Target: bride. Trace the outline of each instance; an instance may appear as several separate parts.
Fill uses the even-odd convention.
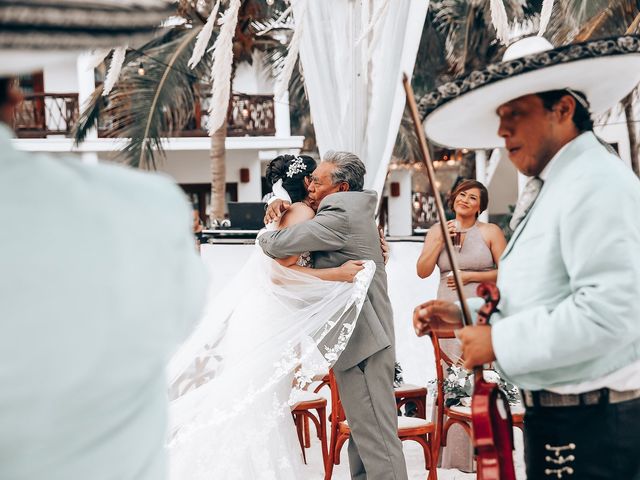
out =
[[[290,412],[297,394],[311,382],[314,375],[331,367],[344,349],[351,335],[375,270],[375,264],[370,261],[350,261],[337,268],[313,269],[311,252],[303,252],[289,259],[271,260],[256,246],[248,261],[223,291],[211,297],[201,323],[175,354],[169,365],[170,397],[170,422],[168,446],[170,454],[170,479],[175,480],[248,480],[298,480],[309,476],[301,473],[302,461],[298,441]],[[306,193],[309,177],[317,164],[308,156],[282,155],[272,161],[266,172],[277,197],[291,199],[292,205],[278,225],[269,225],[267,229],[286,227],[312,218],[314,213]]]

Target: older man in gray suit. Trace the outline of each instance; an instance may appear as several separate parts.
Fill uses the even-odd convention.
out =
[[[351,432],[349,455],[351,475],[354,480],[406,480],[407,474],[401,443],[397,435],[397,417],[393,386],[395,350],[392,309],[387,292],[387,280],[378,231],[375,222],[376,192],[363,191],[365,166],[356,155],[345,152],[328,152],[313,174],[309,189],[309,198],[317,207],[317,214],[313,219],[282,230],[264,233],[258,241],[265,254],[275,258],[282,258],[308,251],[313,252],[315,268],[336,267],[348,260],[370,259],[376,262],[376,272],[356,327],[345,350],[333,368]]]

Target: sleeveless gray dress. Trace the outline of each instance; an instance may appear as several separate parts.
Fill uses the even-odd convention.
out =
[[[495,268],[494,261],[489,246],[485,243],[477,223],[468,230],[467,228],[458,257],[461,271],[487,271]],[[451,272],[451,266],[448,257],[443,249],[438,259],[437,264],[440,270],[440,282],[437,294],[438,299],[450,301],[458,301],[457,292],[447,286],[447,278]],[[476,296],[477,282],[472,282],[463,287],[465,293],[467,297],[472,297]]]
[[[495,268],[494,261],[489,247],[484,240],[477,223],[466,231],[458,257],[461,271],[487,271]],[[448,431],[447,443],[440,455],[441,468],[454,468],[467,472],[475,471],[473,459],[473,450],[471,440],[461,427],[455,425]],[[456,302],[458,298],[456,291],[447,286],[447,279],[451,272],[451,267],[449,259],[444,249],[439,256],[437,264],[440,270],[440,282],[437,294],[438,299]],[[457,359],[462,355],[458,339],[445,339],[440,341],[442,349],[452,358]],[[476,296],[476,289],[479,283],[473,282],[462,287],[467,298]]]

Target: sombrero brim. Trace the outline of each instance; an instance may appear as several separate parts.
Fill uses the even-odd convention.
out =
[[[164,20],[175,13],[174,2],[166,0],[43,0],[18,2],[5,0],[0,0],[0,53],[2,60],[0,67],[0,75],[10,75],[36,69],[55,60],[87,50],[101,48],[111,48],[122,45],[140,45],[151,39],[156,30]]]
[[[640,38],[636,36],[625,36],[570,45],[508,61],[489,65],[483,70],[475,71],[463,78],[443,85],[423,97],[420,102],[426,135],[435,143],[453,148],[484,149],[504,146],[504,140],[497,134],[499,121],[496,110],[499,106],[518,97],[539,92],[568,88],[584,93],[590,103],[591,112],[597,115],[613,107],[640,82]]]

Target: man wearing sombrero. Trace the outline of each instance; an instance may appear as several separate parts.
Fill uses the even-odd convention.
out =
[[[443,86],[422,99],[426,133],[434,142],[456,148],[482,148],[505,147],[515,168],[530,178],[518,202],[511,225],[515,231],[500,261],[498,284],[503,299],[489,326],[469,326],[458,331],[467,368],[495,361],[504,376],[522,389],[525,407],[525,452],[527,478],[640,479],[640,234],[640,181],[593,133],[591,116],[615,106],[640,80],[640,38],[627,36],[553,49],[542,37],[525,38],[507,49],[504,61]],[[431,328],[460,326],[460,308],[448,302],[430,301],[416,308],[413,322],[419,336]],[[468,302],[476,310],[483,302],[476,297]]]
[[[199,316],[205,281],[190,231],[190,210],[180,189],[168,179],[111,165],[84,165],[76,159],[23,152],[14,148],[10,126],[20,96],[10,76],[40,69],[47,63],[75,57],[85,49],[146,42],[157,27],[175,8],[161,0],[109,1],[48,0],[12,2],[0,0],[0,385],[0,478],[8,480],[162,480],[165,476],[165,431],[167,412],[165,362]],[[33,218],[40,219],[34,229]]]

